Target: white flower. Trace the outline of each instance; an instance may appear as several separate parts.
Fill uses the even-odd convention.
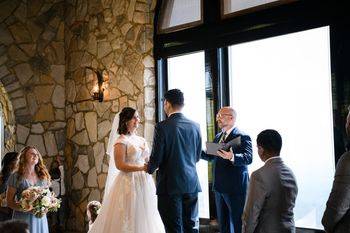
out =
[[[46,196],[44,196],[41,201],[42,205],[47,207],[50,206],[51,202],[51,201],[50,197]]]
[[[21,206],[24,210],[31,211],[35,216],[40,218],[48,212],[55,212],[60,207],[60,203],[61,201],[53,196],[49,190],[50,189],[35,186],[34,187],[30,187],[22,192],[21,198],[19,201]]]

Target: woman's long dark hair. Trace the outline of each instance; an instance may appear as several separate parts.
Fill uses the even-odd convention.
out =
[[[119,116],[120,119],[119,120],[118,132],[120,135],[123,134],[125,135],[130,133],[129,131],[128,133],[127,123],[133,118],[136,111],[136,110],[130,107],[126,107],[124,108],[123,108]]]
[[[2,167],[0,174],[0,184],[1,184],[11,175],[12,171],[16,168],[18,160],[18,153],[16,152],[10,152],[6,153],[1,163],[1,167]]]

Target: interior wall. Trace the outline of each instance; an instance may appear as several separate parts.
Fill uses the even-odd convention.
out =
[[[1,159],[4,155],[6,153],[14,150],[15,148],[16,141],[15,132],[15,122],[13,108],[12,104],[6,91],[0,82],[0,113],[3,120],[4,128],[3,127],[4,133],[4,140],[3,138],[4,147],[2,152],[4,153],[0,155],[0,161],[2,160]]]
[[[153,13],[155,5],[155,0],[68,0],[66,4],[65,33],[66,68],[66,101],[67,140],[65,152],[67,171],[67,184],[69,200],[69,216],[66,229],[71,232],[82,232],[87,230],[86,211],[86,205],[90,200],[102,200],[109,158],[106,153],[109,134],[115,114],[126,106],[134,107],[138,110],[142,120],[142,124],[138,130],[139,135],[145,135],[149,141],[152,136],[154,120],[154,64],[152,51],[153,45]],[[103,102],[93,101],[91,97],[91,91],[96,83],[96,78],[94,74],[84,68],[88,66],[105,71],[108,80]]]
[[[67,196],[69,200],[67,230],[71,232],[84,232],[88,226],[85,220],[86,203],[91,200],[101,200],[108,167],[108,157],[105,153],[110,129],[115,114],[126,106],[134,107],[140,112],[142,123],[138,131],[140,135],[145,136],[148,141],[152,140],[155,114],[154,98],[155,82],[153,54],[153,19],[155,0],[24,0],[5,0],[0,3],[0,81],[8,98],[9,106],[13,105],[13,128],[8,133],[14,137],[12,148],[18,151],[25,145],[37,145],[49,168],[55,156],[59,155],[65,162]],[[91,99],[91,91],[96,81],[94,74],[85,70],[85,65],[105,70],[108,78],[104,101],[100,103]]]
[[[65,137],[65,83],[64,79],[65,67],[64,36],[64,1],[29,0],[25,1],[17,0],[5,0],[0,3],[0,81],[13,108],[14,119],[6,122],[8,130],[8,137],[15,137],[8,149],[19,151],[25,145],[35,145],[43,156],[48,167],[57,155],[63,156]]]

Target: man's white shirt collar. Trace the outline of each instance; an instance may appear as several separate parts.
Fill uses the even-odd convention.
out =
[[[272,157],[268,158],[270,159],[265,160],[265,164],[270,160],[278,158],[280,158],[280,156],[274,156]]]
[[[226,132],[225,138],[226,137],[232,132],[235,127],[234,125],[233,127],[232,127],[226,131],[222,130],[222,133]]]

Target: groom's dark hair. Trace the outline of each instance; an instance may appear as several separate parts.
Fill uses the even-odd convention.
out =
[[[136,110],[130,107],[127,107],[123,108],[119,116],[120,117],[119,121],[118,132],[119,134],[123,134],[125,135],[129,133],[128,130],[127,126],[127,122],[131,120],[133,118],[136,111]]]
[[[173,107],[183,107],[184,105],[184,96],[182,91],[178,89],[172,89],[168,91],[164,94],[164,99],[168,101]]]

